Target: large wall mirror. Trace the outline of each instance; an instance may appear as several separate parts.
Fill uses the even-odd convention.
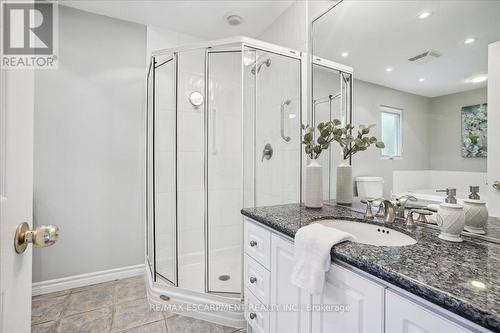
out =
[[[487,168],[488,150],[487,134],[488,128],[487,86],[488,82],[488,45],[500,40],[500,1],[344,1],[338,3],[313,22],[312,31],[313,58],[337,64],[351,69],[352,79],[352,123],[357,124],[376,124],[372,134],[385,142],[385,149],[371,148],[352,157],[353,177],[375,177],[383,181],[383,196],[391,199],[408,193],[415,196],[423,203],[442,203],[447,195],[441,189],[456,188],[458,203],[470,197],[470,186],[479,186],[478,194],[482,200],[488,201]],[[313,63],[312,77],[313,85],[313,105],[317,105],[316,114],[324,112],[327,103],[322,103],[332,92],[339,91],[340,72],[328,71]],[[497,233],[500,240],[500,226],[490,223],[487,231],[491,237]],[[329,182],[330,193],[335,186],[330,175]]]

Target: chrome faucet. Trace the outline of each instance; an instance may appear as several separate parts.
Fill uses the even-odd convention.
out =
[[[383,218],[383,222],[387,224],[388,223],[392,223],[394,222],[396,218],[395,207],[393,203],[391,201],[383,199],[377,199],[372,202],[372,205],[377,206],[378,206],[380,210],[379,209],[380,216],[384,217]]]
[[[406,205],[408,200],[413,201],[417,201],[417,198],[411,195],[404,195],[396,199],[396,216],[400,218],[405,218],[405,211]]]

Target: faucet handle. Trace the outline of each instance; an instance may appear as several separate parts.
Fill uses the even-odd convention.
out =
[[[361,203],[367,204],[366,205],[365,219],[373,219],[374,217],[372,210],[372,206],[373,198],[364,198],[366,199],[361,199]]]
[[[409,228],[415,228],[416,226],[416,224],[413,218],[413,213],[416,213],[416,210],[412,210],[414,209],[408,211],[406,222],[406,227]]]
[[[384,199],[382,198],[375,198],[377,199],[372,199],[371,205],[373,206],[371,207],[377,207],[378,209],[377,213],[374,215],[377,217],[384,217],[385,213],[384,207],[383,204]]]

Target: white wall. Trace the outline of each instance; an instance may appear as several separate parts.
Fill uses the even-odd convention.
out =
[[[186,34],[171,30],[148,25],[147,28],[146,55],[148,62],[152,51],[180,46],[181,45],[189,44],[198,42],[204,39],[196,36]]]
[[[400,91],[359,80],[353,80],[353,123],[357,126],[361,124],[367,125],[372,124],[377,125],[370,134],[380,139],[380,106],[383,105],[402,109],[403,158],[398,160],[380,159],[381,151],[373,146],[367,150],[354,155],[352,159],[353,171],[353,176],[380,176],[384,178],[384,196],[389,198],[392,187],[392,170],[421,170],[429,168],[428,149],[430,145],[428,122],[429,118],[430,102],[428,98]]]
[[[461,107],[471,105],[487,103],[487,88],[480,88],[478,89],[432,98],[430,100],[430,106],[429,133],[432,144],[429,148],[430,169],[435,170],[470,171],[473,172],[486,172],[487,166],[487,158],[462,158],[461,145],[462,140],[461,135]]]
[[[309,29],[307,12],[308,6],[308,1],[297,1],[291,6],[270,25],[258,38],[258,39],[292,49],[304,52],[308,51],[308,33]]]
[[[143,263],[144,243],[144,192],[143,169],[144,139],[143,135],[144,87],[146,30],[144,26],[60,6],[59,11],[59,69],[36,72],[35,110],[34,203],[34,219],[36,225],[52,223],[60,226],[60,239],[54,246],[44,249],[34,249],[33,278],[34,282]]]

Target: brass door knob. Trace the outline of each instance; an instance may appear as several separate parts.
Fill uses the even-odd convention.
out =
[[[495,181],[492,186],[497,190],[500,190],[500,181]]]
[[[58,226],[54,225],[43,225],[34,230],[29,230],[29,223],[23,222],[17,227],[15,235],[14,244],[15,249],[17,253],[23,253],[26,249],[29,243],[33,243],[36,247],[45,247],[53,245],[57,240],[59,236],[59,230]]]

